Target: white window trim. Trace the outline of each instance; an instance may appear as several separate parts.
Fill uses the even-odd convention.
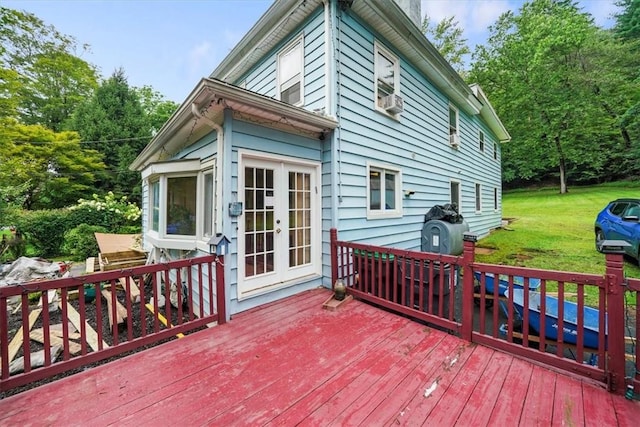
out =
[[[478,214],[482,213],[483,198],[482,197],[482,184],[477,182],[475,183],[474,184],[474,203],[475,213]],[[478,200],[479,202],[479,210],[478,207]]]
[[[460,180],[456,179],[450,179],[449,188],[449,199],[453,202],[452,198],[451,189],[451,184],[453,183],[457,183],[458,185],[458,200],[454,202],[457,203],[458,213],[462,213],[462,200],[461,202],[462,194],[462,185]]]
[[[305,71],[304,62],[305,58],[304,45],[304,34],[302,33],[294,39],[278,52],[276,59],[276,87],[277,99],[281,101],[281,91],[280,70],[280,57],[294,49],[299,43],[301,51],[300,78],[300,101],[295,104],[290,104],[296,106],[303,106],[305,97],[304,84],[304,77]]]
[[[394,62],[394,95],[400,95],[400,62],[397,56],[375,39],[374,44],[374,57],[373,61],[374,75],[374,97],[373,101],[375,109],[380,112],[389,117],[397,120],[400,116],[400,113],[396,114],[391,114],[378,105],[378,70],[376,64],[376,59],[379,52]]]
[[[451,110],[455,111],[455,133],[458,137],[459,142],[461,142],[460,139],[460,133],[459,116],[459,111],[457,107],[453,104],[449,103],[447,111],[447,136],[449,137],[451,134],[450,124],[449,111]]]
[[[479,151],[482,153],[484,153],[486,148],[486,137],[485,133],[481,130],[479,130],[478,137]]]
[[[212,229],[214,233],[216,224],[217,198],[215,182],[215,158],[202,162],[198,159],[158,163],[150,165],[142,171],[142,175],[149,192],[151,182],[158,180],[160,188],[159,204],[160,208],[159,223],[159,231],[151,230],[152,201],[150,196],[146,205],[147,216],[147,230],[145,230],[145,239],[154,246],[158,248],[189,250],[197,249],[205,252],[209,251],[208,241],[211,236],[204,236],[204,226],[203,222],[204,214],[204,175],[208,173],[214,173],[213,220]],[[166,233],[166,213],[168,178],[193,177],[196,176],[196,232],[194,236],[180,235],[170,235]]]
[[[390,165],[368,162],[367,161],[366,168],[366,215],[367,219],[401,218],[403,215],[402,199],[401,195],[402,181],[402,171],[398,168]],[[392,210],[381,209],[379,210],[371,210],[370,191],[370,173],[371,169],[392,172],[396,174],[395,189],[395,203],[396,209]],[[384,193],[381,188],[381,198]],[[381,183],[385,182],[381,179]]]

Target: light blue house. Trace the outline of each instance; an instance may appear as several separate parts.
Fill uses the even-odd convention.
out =
[[[201,80],[185,101],[130,167],[143,175],[143,243],[157,259],[189,257],[208,252],[210,237],[222,234],[232,241],[225,262],[228,307],[231,314],[320,285],[330,286],[329,229],[338,228],[340,239],[417,250],[425,212],[434,205],[456,201],[471,230],[482,236],[501,224],[501,187],[500,144],[511,138],[479,86],[468,86],[420,32],[420,0],[281,0],[276,1],[209,77]]]

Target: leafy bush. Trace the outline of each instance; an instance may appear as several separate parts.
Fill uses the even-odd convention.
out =
[[[69,255],[75,260],[83,260],[91,256],[96,256],[99,251],[98,245],[94,235],[95,232],[104,233],[108,231],[105,227],[85,224],[81,224],[65,233],[62,248],[63,252]]]
[[[109,192],[102,198],[94,194],[91,200],[80,199],[77,205],[69,208],[69,212],[76,226],[82,224],[100,225],[107,228],[108,232],[117,233],[122,233],[125,227],[138,226],[141,214],[141,209],[136,205],[127,201],[126,195],[117,199],[113,192]]]
[[[57,209],[55,210],[29,211],[22,211],[21,215],[15,219],[15,224],[18,230],[20,230],[29,243],[33,245],[38,255],[45,257],[51,257],[59,255],[65,232],[69,229],[68,210]]]
[[[62,253],[62,244],[65,240],[65,234],[82,224],[102,227],[101,232],[114,233],[133,233],[140,232],[139,220],[141,215],[141,209],[134,204],[127,202],[126,197],[117,198],[111,191],[102,198],[94,194],[92,200],[80,199],[77,205],[65,209],[30,211],[22,210],[18,213],[12,212],[10,225],[15,225],[22,233],[28,244],[32,245],[35,250],[35,255],[46,257],[55,257]],[[94,238],[92,231],[89,237]],[[79,255],[69,253],[75,256]]]

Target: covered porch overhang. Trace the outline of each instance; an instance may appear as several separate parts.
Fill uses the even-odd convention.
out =
[[[230,110],[235,119],[253,122],[266,127],[322,140],[330,132],[338,126],[337,121],[332,118],[278,101],[271,98],[215,79],[203,78],[179,108],[166,123],[130,166],[131,170],[140,171],[152,163],[168,160],[176,153],[194,143],[214,129],[220,129],[224,121],[224,110]]]

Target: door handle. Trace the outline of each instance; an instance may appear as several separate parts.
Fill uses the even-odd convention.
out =
[[[280,227],[279,229],[278,227],[276,230],[276,233],[280,233],[281,231]]]

